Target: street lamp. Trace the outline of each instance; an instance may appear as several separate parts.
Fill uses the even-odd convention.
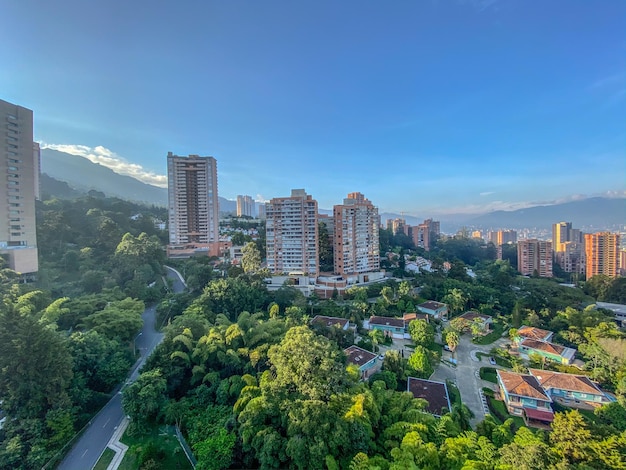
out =
[[[133,354],[136,355],[136,350],[135,345],[136,341],[142,334],[142,332],[139,332],[137,336],[133,339]]]

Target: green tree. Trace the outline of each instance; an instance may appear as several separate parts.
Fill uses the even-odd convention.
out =
[[[261,258],[260,253],[256,246],[255,242],[248,242],[242,249],[242,259],[241,264],[243,269],[245,273],[253,273],[259,270],[261,265]]]
[[[460,342],[460,336],[458,332],[454,330],[451,330],[446,333],[446,340],[445,338],[446,343],[453,353],[455,351]]]
[[[328,231],[326,223],[322,221],[318,222],[319,227],[318,231],[319,235],[318,241],[319,249],[319,259],[320,271],[325,272],[334,272],[334,251]]]
[[[457,314],[462,312],[465,310],[468,300],[467,296],[462,290],[457,288],[453,288],[442,298],[442,302],[448,304],[451,314]]]
[[[306,399],[328,401],[332,395],[343,391],[347,384],[347,376],[342,363],[340,351],[327,339],[314,333],[306,326],[290,328],[279,345],[275,345],[270,348],[268,355],[275,377],[270,387],[282,396],[289,396],[292,400],[301,397]]]
[[[433,369],[430,363],[428,352],[423,346],[417,345],[408,360],[409,366],[416,372],[419,377],[424,378],[428,378],[433,373]]]
[[[583,417],[576,409],[565,413],[556,413],[552,425],[552,431],[550,435],[550,441],[555,451],[564,459],[571,464],[579,463],[589,460],[589,446],[591,439],[591,433]]]
[[[409,323],[409,331],[411,338],[415,344],[423,346],[427,348],[431,346],[434,342],[435,332],[433,326],[425,320],[414,320]]]
[[[130,416],[132,429],[140,432],[148,428],[150,424],[155,423],[161,412],[165,408],[167,401],[165,394],[167,387],[166,379],[158,368],[142,373],[135,382],[123,390],[122,403],[125,413]]]

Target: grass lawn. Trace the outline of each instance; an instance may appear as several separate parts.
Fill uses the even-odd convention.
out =
[[[497,383],[497,378],[496,369],[495,369],[491,367],[481,367],[479,372],[480,374],[480,378],[487,381],[494,383]]]
[[[130,436],[127,431],[121,440],[125,444],[129,446],[129,448],[119,467],[120,470],[139,470],[141,463],[141,455],[147,448],[151,447],[159,451],[159,455],[152,456],[160,466],[156,468],[178,470],[191,470],[192,468],[172,429],[168,427],[161,427],[153,429],[146,434]]]
[[[498,322],[492,323],[493,331],[488,334],[484,336],[480,336],[471,340],[475,344],[485,345],[490,344],[497,340],[501,338],[504,331],[504,325]]]
[[[508,418],[512,418],[514,422],[514,427],[516,430],[525,425],[523,418],[517,416],[513,416],[509,414],[503,401],[494,399],[496,398],[487,397],[488,406],[493,415],[502,423],[508,419]]]
[[[107,470],[108,466],[115,456],[115,452],[111,449],[107,447],[96,464],[93,470]]]

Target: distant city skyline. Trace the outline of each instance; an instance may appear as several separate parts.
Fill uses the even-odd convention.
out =
[[[617,0],[604,2],[554,1],[536,6],[515,0],[447,2],[398,2],[390,5],[347,2],[191,3],[184,8],[142,2],[93,4],[70,0],[49,4],[28,0],[3,3],[3,17],[10,19],[0,31],[0,40],[10,46],[0,49],[0,98],[34,110],[36,140],[48,147],[83,156],[150,184],[166,187],[166,153],[212,155],[220,164],[220,195],[234,201],[238,194],[250,194],[259,201],[287,194],[291,188],[305,188],[323,208],[332,208],[348,192],[361,191],[384,212],[427,215],[507,210],[597,195],[626,196],[626,35],[621,21],[626,15],[626,3]]]

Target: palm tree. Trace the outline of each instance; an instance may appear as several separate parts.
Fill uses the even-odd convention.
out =
[[[453,330],[451,330],[447,332],[446,337],[446,343],[453,353],[454,352],[459,344],[460,340],[460,337],[458,332]]]

